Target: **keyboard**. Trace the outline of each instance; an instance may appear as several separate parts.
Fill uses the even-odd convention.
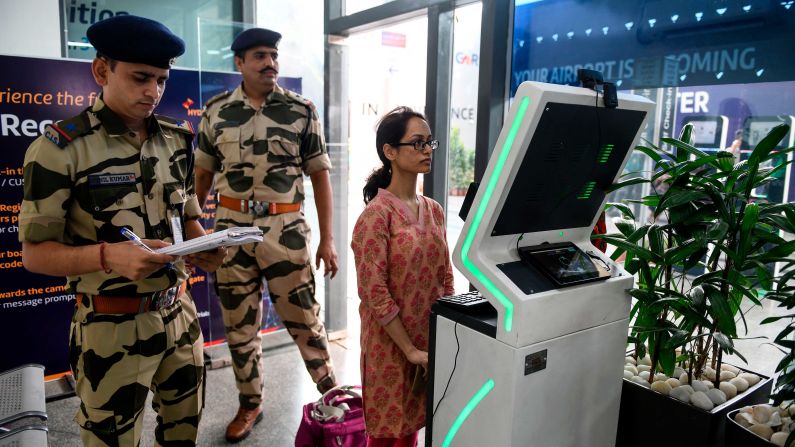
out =
[[[488,303],[488,300],[481,295],[480,292],[475,291],[452,296],[447,296],[439,298],[438,301],[446,306],[463,310],[472,309]]]

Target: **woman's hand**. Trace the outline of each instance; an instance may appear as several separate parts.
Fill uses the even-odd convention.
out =
[[[421,366],[427,375],[428,357],[428,352],[424,351],[414,348],[407,353],[406,356],[407,359],[410,363]]]

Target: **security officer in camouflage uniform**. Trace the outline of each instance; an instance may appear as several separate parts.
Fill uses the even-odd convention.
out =
[[[124,228],[144,238],[143,243],[154,249],[205,234],[197,219],[201,210],[194,194],[192,134],[190,123],[152,114],[163,93],[173,59],[184,52],[184,42],[159,22],[123,14],[90,26],[86,36],[98,52],[90,68],[103,96],[77,116],[52,125],[27,150],[24,163],[25,184],[19,230],[25,268],[33,272],[66,277],[68,285],[77,298],[70,330],[69,356],[80,404],[76,417],[84,446],[138,446],[141,435],[144,404],[150,389],[154,392],[152,405],[157,414],[156,445],[194,445],[204,399],[203,339],[195,306],[185,287],[189,275],[184,259],[152,252],[126,239],[119,231]],[[220,249],[188,256],[187,261],[211,272],[221,264],[226,250]]]
[[[226,437],[231,443],[243,439],[261,418],[262,387],[261,340],[259,331],[262,318],[262,279],[266,281],[272,303],[281,320],[297,344],[306,366],[319,391],[323,392],[336,385],[329,353],[327,337],[319,315],[320,307],[314,298],[315,288],[309,244],[310,231],[301,208],[304,197],[303,174],[310,175],[319,216],[321,239],[315,262],[317,269],[323,259],[326,274],[336,275],[337,257],[331,234],[332,196],[328,171],[331,167],[317,115],[311,102],[277,86],[279,33],[259,28],[243,31],[230,45],[244,82],[233,91],[218,95],[206,103],[200,126],[196,159],[196,190],[201,206],[214,181],[217,194],[216,232],[231,226],[258,226],[264,231],[264,240],[260,243],[231,248],[225,262],[216,273],[216,283],[240,401],[240,409],[227,428]]]

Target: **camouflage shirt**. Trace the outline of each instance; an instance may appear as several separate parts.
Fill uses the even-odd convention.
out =
[[[260,109],[254,110],[240,85],[233,91],[218,95],[207,102],[200,125],[196,155],[196,165],[212,172],[216,172],[215,189],[222,195],[235,198],[260,200],[279,203],[298,203],[304,199],[303,174],[307,175],[332,168],[326,149],[318,117],[309,101],[277,86],[267,97]]]
[[[170,218],[181,212],[186,220],[201,215],[194,191],[191,163],[193,133],[189,123],[160,116],[153,116],[146,120],[148,139],[141,144],[118,115],[105,106],[101,99],[77,116],[47,127],[46,131],[29,146],[24,159],[24,196],[20,215],[19,240],[25,242],[55,241],[73,246],[82,246],[104,241],[109,243],[125,241],[119,230],[125,226],[142,238],[157,239],[173,242]],[[161,269],[143,280],[133,282],[116,274],[100,271],[68,277],[67,281],[73,292],[90,294],[133,295],[163,290],[189,277],[181,260],[171,268]]]

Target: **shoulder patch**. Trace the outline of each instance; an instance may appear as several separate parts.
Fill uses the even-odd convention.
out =
[[[312,101],[304,97],[297,93],[285,89],[285,95],[291,100],[295,101],[299,103],[308,109],[309,117],[317,113],[316,108]]]
[[[192,136],[195,135],[195,132],[192,125],[190,121],[186,120],[180,120],[172,118],[167,116],[159,115],[154,115],[160,125],[164,127],[184,133]]]
[[[91,121],[88,115],[87,111],[84,112],[74,117],[51,124],[46,126],[43,135],[57,146],[62,149],[75,139],[88,133],[92,130]]]
[[[206,101],[204,105],[205,109],[210,106],[214,103],[219,101],[231,95],[232,91],[228,90],[214,96],[207,101]]]

